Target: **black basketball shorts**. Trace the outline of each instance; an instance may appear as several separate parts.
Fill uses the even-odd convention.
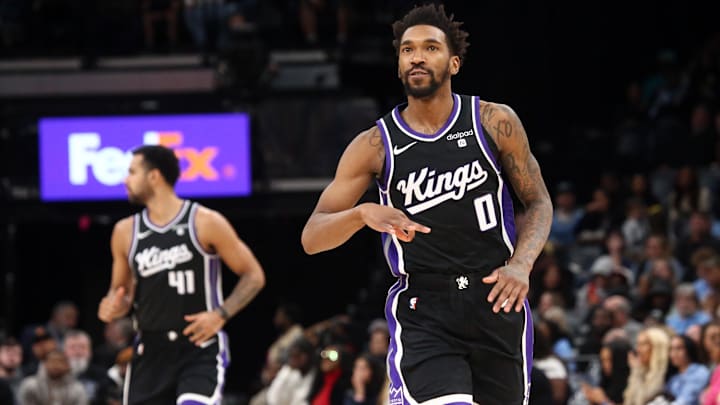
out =
[[[487,298],[492,286],[482,282],[483,272],[464,274],[419,274],[401,275],[389,291],[385,311],[391,337],[388,358],[388,371],[390,383],[390,405],[440,404],[525,405],[529,398],[533,334],[532,320],[528,302],[524,302],[524,310],[494,313]]]
[[[196,346],[180,331],[149,332],[143,331],[137,335],[132,361],[126,375],[124,391],[124,405],[169,405],[173,404],[192,405],[220,405],[226,370],[230,360],[227,335],[223,331],[200,347]]]

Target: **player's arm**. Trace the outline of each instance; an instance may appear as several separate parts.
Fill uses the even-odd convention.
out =
[[[211,338],[219,331],[228,319],[247,306],[265,285],[265,274],[263,269],[250,248],[240,239],[232,226],[225,217],[216,211],[201,206],[197,211],[195,222],[198,233],[198,239],[205,249],[217,253],[228,268],[240,277],[230,295],[226,297],[222,306],[206,312],[185,315],[185,319],[190,322],[184,331],[184,335],[190,335],[190,340],[199,345]]]
[[[430,232],[428,228],[409,220],[402,211],[372,203],[356,205],[375,177],[381,172],[385,155],[380,131],[376,126],[358,134],[345,150],[339,161],[334,178],[322,193],[314,209],[303,230],[301,240],[306,253],[313,254],[329,250],[341,245],[366,225],[377,231],[393,233],[404,241],[412,240],[415,230]]]
[[[530,149],[527,134],[518,116],[510,107],[500,104],[486,103],[481,110],[483,118],[488,117],[487,128],[492,134],[499,148],[503,169],[517,196],[524,206],[525,210],[524,226],[519,230],[518,241],[511,262],[516,262],[521,264],[529,270],[543,249],[549,234],[552,218],[552,202],[538,164]]]
[[[490,103],[482,103],[480,109],[483,123],[497,144],[505,176],[511,184],[518,198],[525,208],[524,222],[518,226],[518,238],[514,252],[505,271],[510,276],[516,271],[529,273],[545,244],[549,234],[552,218],[552,203],[537,161],[531,152],[527,135],[520,120],[514,111],[506,105]],[[516,310],[520,311],[528,288],[527,281],[516,283],[512,280],[507,284],[499,282],[487,297],[491,302],[499,296],[495,306],[496,311],[507,303],[506,312],[514,305]],[[521,274],[513,279],[524,278]]]
[[[98,317],[105,322],[109,322],[113,320],[124,316],[128,313],[134,292],[134,283],[133,276],[128,261],[128,257],[130,246],[133,227],[133,217],[127,217],[117,222],[113,230],[111,238],[112,268],[111,284],[108,293],[101,300],[98,311]]]
[[[222,215],[216,211],[201,207],[198,211],[196,218],[200,240],[218,254],[229,269],[239,276],[239,281],[231,293],[225,300],[223,307],[230,317],[246,307],[265,285],[265,274],[262,267],[249,247],[241,240],[228,220]]]

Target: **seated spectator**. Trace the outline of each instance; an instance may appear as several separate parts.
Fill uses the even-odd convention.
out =
[[[352,373],[353,358],[352,353],[348,352],[342,344],[337,344],[331,343],[323,347],[320,353],[319,368],[319,372],[314,381],[308,397],[310,405],[343,405],[346,392],[351,386],[350,381]]]
[[[575,241],[574,230],[577,224],[583,216],[583,209],[576,204],[576,194],[574,186],[570,182],[562,181],[555,187],[554,210],[549,237],[549,241],[557,245],[567,247],[571,246]]]
[[[603,405],[612,403],[619,404],[623,403],[623,393],[627,386],[630,372],[629,366],[627,361],[631,346],[626,340],[618,339],[605,344],[600,351],[601,375],[599,386],[595,387],[588,384],[582,384],[582,390],[584,395],[589,402],[594,405]]]
[[[378,401],[378,397],[384,380],[385,372],[385,368],[376,356],[366,352],[358,356],[355,360],[351,378],[351,388],[346,392],[343,405],[376,405]]]
[[[105,405],[121,405],[123,402],[123,393],[124,383],[129,364],[132,358],[133,347],[126,347],[117,354],[114,364],[107,371],[106,377],[99,388],[95,403]]]
[[[318,371],[317,361],[315,355],[315,347],[306,337],[302,337],[295,340],[291,345],[289,349],[287,364],[283,365],[269,386],[266,397],[268,405],[307,405],[307,399]]]
[[[624,396],[624,405],[646,405],[662,394],[664,390],[668,365],[670,338],[665,330],[655,327],[644,329],[638,334],[635,347],[635,352],[630,352],[628,359],[630,374]]]
[[[35,334],[33,337],[30,348],[32,356],[29,360],[25,360],[24,364],[22,367],[22,374],[25,376],[30,376],[37,373],[39,366],[49,352],[58,349],[58,342],[48,333],[44,327],[38,326],[35,330]]]
[[[88,405],[88,399],[82,384],[76,380],[71,371],[67,356],[61,350],[53,350],[48,353],[38,369],[37,374],[25,378],[21,383],[18,394],[19,405]]]
[[[714,370],[718,364],[720,364],[720,320],[712,320],[702,327],[700,335],[700,344],[699,351],[701,363],[707,366],[710,370]]]
[[[95,402],[97,393],[104,381],[106,376],[106,370],[91,362],[92,356],[92,349],[91,338],[86,332],[79,330],[71,330],[66,333],[63,350],[67,357],[72,373],[82,385],[90,402]]]
[[[23,328],[20,337],[21,343],[23,347],[23,351],[26,355],[25,362],[40,359],[35,358],[31,348],[40,328],[48,335],[55,340],[56,347],[62,347],[64,340],[64,336],[67,331],[77,327],[79,312],[77,305],[70,301],[60,301],[53,306],[49,320],[43,324],[32,324]]]
[[[552,352],[552,347],[549,324],[541,320],[534,323],[533,368],[536,367],[543,372],[545,376],[550,382],[552,392],[553,404],[557,405],[566,403],[570,395],[569,388],[569,376],[567,368],[563,361]]]
[[[119,318],[105,324],[104,329],[104,342],[96,347],[93,352],[92,362],[104,369],[110,368],[115,364],[118,353],[125,348],[131,345],[134,332],[132,321],[128,316],[123,318]]]
[[[671,364],[677,369],[677,373],[672,376],[667,383],[667,390],[673,405],[698,404],[701,392],[705,387],[709,381],[710,373],[706,366],[699,363],[699,359],[697,346],[688,336],[678,335],[672,338],[671,342],[669,355]]]
[[[711,316],[702,310],[693,285],[689,283],[685,283],[676,287],[674,294],[674,303],[671,311],[666,320],[666,324],[672,328],[678,334],[685,334],[688,328],[693,325],[703,325],[711,320]]]
[[[2,378],[7,382],[15,394],[24,376],[21,365],[23,357],[22,348],[19,342],[12,337],[8,337],[1,341],[0,342],[0,373],[2,373]]]
[[[304,334],[301,322],[301,311],[297,304],[286,302],[277,306],[273,319],[273,324],[278,332],[278,336],[275,341],[271,344],[268,350],[268,359],[273,363],[284,364],[287,360],[288,350],[291,343]]]
[[[632,307],[631,301],[626,297],[618,295],[614,295],[609,297],[603,302],[603,306],[611,313],[613,322],[613,328],[619,328],[624,329],[628,337],[631,342],[636,340],[638,334],[643,327],[641,323],[634,319],[631,315]]]
[[[646,239],[645,244],[644,256],[635,269],[636,280],[640,280],[644,276],[651,273],[653,268],[658,260],[663,260],[670,269],[675,283],[679,282],[684,279],[685,269],[677,258],[672,255],[669,242],[667,236],[660,234],[653,234]]]
[[[384,318],[379,318],[372,321],[369,326],[368,329],[369,336],[367,346],[367,352],[383,364],[384,364],[388,353],[390,338],[387,322]]]
[[[692,254],[700,248],[705,247],[712,249],[716,252],[720,252],[720,242],[711,235],[711,228],[712,220],[710,215],[705,212],[694,211],[690,216],[688,226],[688,233],[677,241],[674,253],[675,256],[687,270],[685,277],[685,281],[694,281],[698,276],[692,271],[696,268],[692,264]]]

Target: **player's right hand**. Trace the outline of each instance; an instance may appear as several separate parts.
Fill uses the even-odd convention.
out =
[[[104,322],[110,322],[116,318],[124,314],[128,307],[128,298],[125,292],[125,287],[122,286],[110,292],[101,300],[98,311],[98,318]]]
[[[430,233],[431,228],[410,220],[401,210],[373,203],[367,203],[360,206],[360,210],[361,216],[366,225],[379,232],[385,232],[395,236],[402,241],[409,242],[413,240],[415,236],[415,232]]]

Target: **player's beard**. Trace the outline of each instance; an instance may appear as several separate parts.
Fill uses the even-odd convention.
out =
[[[410,73],[414,68],[408,70],[404,75],[404,77],[402,81],[404,86],[405,92],[407,96],[419,99],[427,98],[435,94],[438,89],[449,79],[450,75],[449,70],[445,70],[439,80],[436,80],[434,72],[432,70],[425,68],[422,69],[427,72],[430,78],[430,82],[424,86],[412,86],[410,83]]]
[[[146,188],[142,187],[138,191],[134,191],[129,188],[127,189],[128,197],[129,202],[133,204],[144,205],[151,195],[152,191]]]

